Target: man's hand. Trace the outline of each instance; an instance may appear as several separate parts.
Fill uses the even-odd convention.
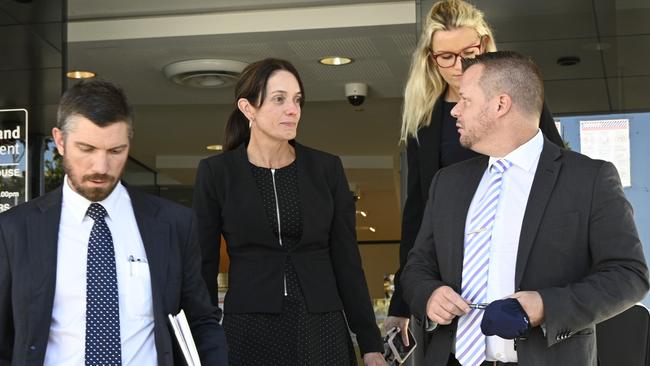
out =
[[[369,353],[364,353],[363,358],[364,366],[388,366],[381,353],[377,352],[371,352]]]
[[[386,332],[395,327],[399,328],[401,331],[402,342],[405,346],[409,346],[408,333],[409,318],[394,316],[388,316],[384,321],[384,328]]]
[[[449,286],[441,286],[432,293],[427,303],[426,310],[428,318],[435,323],[445,325],[450,324],[455,317],[467,314],[470,310],[467,302]]]
[[[520,304],[528,316],[531,326],[535,327],[538,326],[544,322],[544,306],[543,301],[540,295],[537,291],[522,291],[514,293],[511,297],[517,299]]]

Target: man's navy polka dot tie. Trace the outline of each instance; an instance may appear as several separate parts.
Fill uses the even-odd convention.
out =
[[[118,290],[114,249],[111,233],[105,221],[107,212],[103,206],[97,203],[92,203],[86,214],[95,221],[90,235],[87,258],[87,285],[86,318],[85,365],[121,365],[121,349]]]

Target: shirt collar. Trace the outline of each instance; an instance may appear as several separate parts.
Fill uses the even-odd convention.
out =
[[[505,159],[524,170],[529,172],[536,168],[534,164],[538,159],[543,149],[544,139],[542,132],[538,129],[537,133],[533,138],[502,158],[490,157],[489,161],[488,170],[498,160]]]
[[[72,215],[75,221],[81,223],[86,216],[87,211],[91,203],[93,202],[80,195],[71,188],[67,175],[64,177],[63,188],[63,206],[68,208],[68,212]],[[122,197],[127,194],[125,187],[119,181],[116,186],[109,196],[102,201],[98,201],[106,210],[109,218],[113,219],[117,216],[119,205],[123,200]]]

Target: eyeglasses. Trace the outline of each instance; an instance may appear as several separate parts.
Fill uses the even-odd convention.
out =
[[[467,59],[474,58],[481,53],[482,37],[478,44],[467,47],[462,50],[458,53],[450,52],[443,52],[435,54],[429,49],[430,54],[432,58],[439,67],[443,68],[447,68],[451,67],[455,65],[459,56],[462,59]]]

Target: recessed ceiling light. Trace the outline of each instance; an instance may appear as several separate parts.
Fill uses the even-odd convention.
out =
[[[94,72],[81,70],[73,70],[75,71],[70,71],[66,73],[67,78],[72,79],[86,79],[95,77],[96,75]]]
[[[365,211],[357,210],[356,209],[356,213],[359,214],[364,217],[367,217],[367,213]]]
[[[376,229],[373,227],[369,227],[368,229],[372,232],[374,232],[372,233],[376,232]]]
[[[324,65],[337,66],[345,65],[350,63],[353,62],[353,59],[347,57],[341,56],[332,56],[330,57],[325,57],[320,59],[319,62],[320,63]]]
[[[206,146],[206,149],[214,151],[221,151],[223,150],[223,146],[218,144],[213,144],[215,145],[210,145]]]

